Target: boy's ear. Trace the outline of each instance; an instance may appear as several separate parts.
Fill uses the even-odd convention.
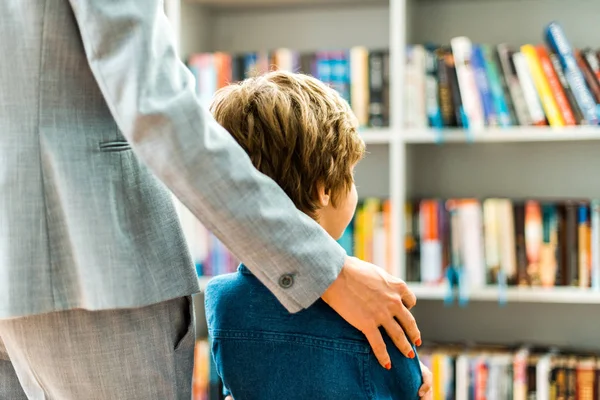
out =
[[[319,201],[321,207],[326,207],[329,205],[330,201],[330,196],[329,192],[325,187],[325,186],[322,181],[317,184],[317,189]]]

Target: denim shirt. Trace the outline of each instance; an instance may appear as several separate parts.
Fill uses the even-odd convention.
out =
[[[240,265],[238,272],[213,278],[206,288],[206,310],[209,332],[212,338],[212,350],[218,373],[235,400],[309,400],[418,399],[418,390],[422,383],[418,356],[410,360],[400,353],[387,335],[383,334],[393,366],[389,371],[380,366],[363,334],[340,317],[336,312],[320,299],[310,307],[295,314],[290,314],[273,295],[245,266]]]

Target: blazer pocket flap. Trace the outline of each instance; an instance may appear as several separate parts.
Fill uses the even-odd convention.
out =
[[[111,141],[103,142],[99,144],[99,148],[101,151],[108,152],[115,152],[128,150],[132,149],[130,143],[125,140],[117,140],[115,141]]]

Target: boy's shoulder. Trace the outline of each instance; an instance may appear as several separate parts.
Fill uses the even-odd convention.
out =
[[[217,276],[211,279],[204,290],[206,318],[210,329],[264,329],[264,319],[290,318],[291,314],[285,309],[277,299],[245,266],[241,265],[237,272]]]

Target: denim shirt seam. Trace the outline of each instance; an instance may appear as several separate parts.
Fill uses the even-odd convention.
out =
[[[329,349],[357,354],[369,354],[368,346],[357,342],[352,342],[348,340],[332,339],[325,339],[307,335],[262,331],[257,331],[251,332],[243,331],[225,330],[213,329],[209,331],[211,338],[216,339],[238,341],[268,341],[284,343],[296,343],[314,347]]]
[[[374,390],[373,390],[371,377],[370,376],[370,371],[369,367],[370,361],[370,354],[367,354],[367,356],[363,357],[363,386],[365,389],[368,399],[375,400]]]

